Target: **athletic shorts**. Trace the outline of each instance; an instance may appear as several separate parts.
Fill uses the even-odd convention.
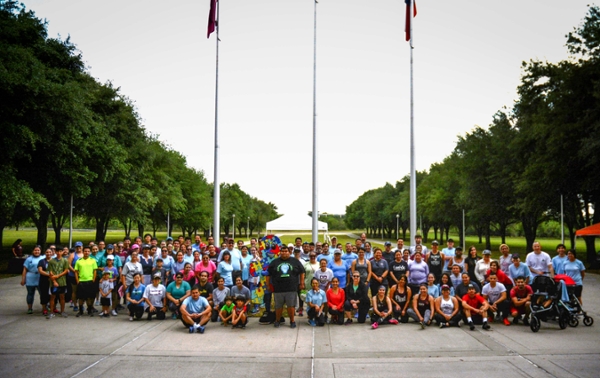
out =
[[[87,299],[91,299],[95,298],[95,283],[92,281],[89,281],[85,282],[80,282],[77,287],[77,299],[85,300]]]
[[[574,287],[573,292],[574,295],[579,298],[582,294],[582,285],[578,285]]]
[[[58,287],[53,287],[50,289],[51,295],[61,295],[66,293],[66,286],[60,286]]]
[[[296,291],[292,292],[273,293],[275,304],[275,309],[279,309],[283,308],[284,303],[288,307],[296,307],[298,302],[298,295]]]
[[[100,299],[100,304],[103,306],[110,306],[111,304],[111,297],[103,297],[101,298]]]

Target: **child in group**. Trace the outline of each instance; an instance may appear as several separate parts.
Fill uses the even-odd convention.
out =
[[[162,258],[159,257],[156,261],[156,265],[154,269],[152,271],[152,276],[153,278],[156,273],[161,273],[161,283],[162,285],[167,286],[167,275],[166,270],[163,266],[164,262]]]
[[[232,316],[231,320],[232,324],[232,328],[240,328],[244,329],[248,321],[247,318],[247,312],[246,299],[242,296],[238,296],[235,300],[235,306],[232,312]]]
[[[113,316],[117,316],[116,308],[120,300],[119,295],[117,288],[117,285],[119,281],[119,274],[117,269],[114,265],[114,255],[108,255],[106,261],[106,265],[103,269],[104,272],[110,272],[110,279],[113,284],[113,289],[111,295],[112,310],[111,313]]]
[[[233,302],[233,298],[229,296],[228,295],[225,299],[224,305],[221,308],[219,315],[221,319],[222,323],[222,325],[227,326],[230,320],[232,319],[233,315],[233,310],[234,306]]]
[[[102,312],[99,317],[109,317],[109,310],[111,306],[112,300],[111,302],[112,292],[114,285],[110,277],[111,275],[111,271],[105,270],[103,272],[102,279],[99,284],[100,302],[102,308]]]

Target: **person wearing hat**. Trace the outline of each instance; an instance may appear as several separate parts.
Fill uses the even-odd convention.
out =
[[[343,290],[346,286],[347,279],[347,275],[350,268],[347,262],[342,259],[342,252],[340,249],[336,249],[334,253],[334,257],[332,261],[328,263],[328,268],[332,270],[334,277],[338,278],[339,282],[339,288]]]
[[[440,328],[444,328],[452,326],[458,327],[461,319],[458,302],[456,298],[450,295],[450,287],[447,285],[441,285],[441,296],[435,299],[434,303],[435,311],[434,320],[439,324]]]
[[[524,263],[520,261],[519,253],[514,253],[511,255],[513,264],[509,266],[508,275],[516,284],[516,278],[521,276],[525,278],[527,284],[531,281],[531,275],[529,267]]]
[[[333,256],[334,252],[337,247],[337,238],[336,236],[332,236],[330,240],[329,254],[332,256]]]
[[[99,283],[100,306],[102,306],[102,310],[99,316],[102,317],[109,317],[109,310],[111,306],[112,298],[112,292],[114,288],[114,284],[111,279],[112,271],[110,270],[104,270],[102,274],[102,278]]]
[[[392,245],[390,241],[386,241],[384,244],[384,251],[382,251],[382,256],[384,260],[388,263],[388,266],[391,265],[395,258],[395,253],[391,251],[391,247]]]
[[[489,308],[489,304],[485,298],[478,294],[474,285],[471,282],[467,287],[467,294],[464,295],[462,299],[463,313],[463,321],[469,325],[470,330],[475,330],[475,324],[482,324],[482,328],[485,330],[489,330],[490,328],[487,317],[487,312]]]
[[[480,288],[478,284],[473,281],[471,281],[468,272],[463,272],[461,275],[462,279],[462,283],[455,286],[455,296],[460,306],[462,306],[462,299],[468,292],[469,285],[474,286],[476,293],[480,293]]]
[[[481,288],[485,283],[485,276],[486,272],[490,269],[491,257],[491,250],[485,249],[482,254],[483,255],[482,259],[478,260],[475,266],[474,273]]]
[[[117,289],[120,283],[120,275],[119,271],[115,266],[115,262],[120,259],[116,258],[111,254],[106,254],[104,261],[106,262],[106,266],[103,269],[103,274],[108,271],[110,275],[110,281],[112,282],[113,286],[110,299],[111,299],[112,308],[111,315],[113,316],[117,316],[116,308],[120,300],[119,295]]]
[[[166,316],[167,306],[167,302],[166,289],[161,283],[162,276],[160,274],[156,274],[152,276],[152,283],[146,287],[144,292],[143,297],[145,301],[148,306],[148,311],[147,320],[151,320],[154,315],[160,320],[164,320]]]

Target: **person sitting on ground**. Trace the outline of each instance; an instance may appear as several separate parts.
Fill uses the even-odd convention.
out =
[[[462,281],[459,285],[455,286],[455,296],[460,306],[462,307],[462,299],[468,292],[469,285],[473,285],[476,293],[480,293],[480,289],[477,283],[471,281],[470,276],[467,272],[462,272]]]
[[[177,319],[180,315],[180,307],[185,299],[191,295],[191,288],[188,282],[183,280],[184,274],[181,272],[177,272],[175,276],[175,281],[168,284],[166,291],[167,300],[169,310],[172,312],[172,318]]]
[[[377,293],[372,299],[372,303],[373,313],[371,319],[372,325],[372,329],[377,329],[380,325],[389,324],[398,324],[397,320],[392,318],[393,312],[392,306],[389,297],[385,295],[386,291],[386,287],[382,284],[378,289]]]
[[[345,325],[352,324],[352,311],[358,311],[358,323],[362,324],[365,322],[370,306],[370,302],[368,296],[368,288],[362,281],[361,283],[362,278],[358,270],[352,273],[352,282],[346,286],[345,293],[345,299],[344,309],[346,317]]]
[[[231,320],[233,316],[233,310],[234,306],[233,299],[231,296],[227,296],[219,312],[219,316],[221,319],[222,325],[227,326],[228,324]]]
[[[412,293],[410,288],[407,284],[407,278],[403,274],[399,279],[397,284],[393,286],[390,290],[389,296],[392,303],[393,311],[393,315],[395,319],[402,323],[408,323],[408,315],[407,313],[411,303]]]
[[[412,303],[412,308],[408,308],[407,315],[415,321],[419,323],[422,329],[431,324],[432,316],[434,313],[434,301],[431,295],[428,294],[427,288],[427,284],[422,283],[419,287],[419,290],[418,294],[413,296]]]
[[[459,325],[461,318],[458,302],[456,298],[450,294],[450,286],[443,284],[441,288],[442,295],[434,300],[435,313],[434,318],[441,328],[453,326],[459,327]]]
[[[248,323],[247,312],[247,304],[246,297],[242,296],[235,297],[235,304],[234,308],[232,312],[232,319],[231,317],[232,328],[240,328],[244,329]],[[235,279],[239,279],[242,277],[238,277]]]
[[[318,279],[314,278],[311,281],[311,290],[308,291],[306,295],[306,299],[308,322],[311,326],[324,326],[325,322],[325,315],[324,308],[327,301],[327,297],[325,292],[319,288],[319,283]]]
[[[503,323],[507,326],[511,325],[508,319],[508,309],[509,301],[507,295],[507,291],[505,287],[502,283],[498,282],[498,278],[496,272],[491,272],[488,277],[489,283],[482,288],[482,296],[488,301],[489,305],[488,313],[490,322],[493,321],[494,312],[496,312],[499,317],[502,317]]]
[[[487,301],[479,294],[476,291],[475,284],[471,283],[467,286],[468,292],[462,297],[463,317],[463,321],[468,324],[471,330],[475,330],[475,324],[482,324],[482,327],[485,331],[490,329],[487,319],[487,312],[489,305]]]
[[[336,277],[334,277],[331,282],[331,288],[326,292],[327,299],[328,311],[331,316],[331,323],[337,324],[339,325],[343,324],[344,318],[345,290],[339,287],[339,279]]]
[[[530,286],[525,284],[527,278],[520,276],[515,279],[515,287],[511,290],[510,295],[511,304],[510,305],[510,311],[513,318],[513,324],[518,324],[519,319],[523,316],[522,320],[525,325],[529,325],[529,321],[528,318],[530,311],[531,298],[533,294],[533,290]]]
[[[146,302],[148,306],[148,311],[147,320],[151,320],[154,315],[160,320],[164,320],[166,316],[167,306],[166,288],[161,283],[162,276],[156,273],[152,278],[152,283],[146,287],[143,297]]]
[[[251,300],[251,293],[249,289],[245,286],[243,285],[243,281],[242,276],[237,276],[235,279],[235,284],[230,290],[230,295],[234,298],[242,297],[245,299],[245,303],[250,306]]]
[[[198,287],[195,286],[191,291],[191,295],[184,300],[180,308],[182,323],[189,329],[189,333],[199,332],[200,333],[204,333],[205,329],[205,325],[209,322],[211,314],[211,308],[205,298],[201,296]]]
[[[127,288],[126,298],[128,302],[127,307],[129,311],[129,321],[133,321],[135,316],[135,319],[140,320],[144,312],[144,300],[143,295],[145,291],[145,285],[142,284],[142,277],[141,272],[133,274],[133,281]]]

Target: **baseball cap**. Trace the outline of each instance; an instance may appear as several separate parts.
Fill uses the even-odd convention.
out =
[[[103,271],[103,275],[109,275],[112,273],[109,271]]]
[[[294,244],[292,243],[290,243],[286,246],[289,248],[293,248],[294,246]]]
[[[334,254],[342,254],[342,251],[341,250],[336,248],[334,252]]]
[[[114,255],[109,255],[105,258],[108,260],[114,260]]]
[[[433,246],[433,244],[438,245],[439,245],[439,242],[437,240],[433,240],[431,243]]]
[[[74,246],[77,247],[83,247],[83,243],[81,241],[77,241]]]
[[[487,250],[485,250],[481,253],[484,255],[491,255],[491,251],[486,249]]]
[[[151,249],[151,246],[148,244],[143,244],[142,247],[142,249]]]
[[[449,286],[444,284],[444,285],[441,286],[441,290],[448,290],[450,289]]]
[[[153,279],[156,278],[160,278],[158,279],[162,278],[162,277],[161,273],[156,273],[153,275]]]
[[[141,247],[137,244],[133,244],[131,247],[131,249],[138,249]]]
[[[166,238],[166,241],[173,241],[173,238],[170,236]]]
[[[468,284],[467,288],[469,289],[473,288],[474,290],[475,286],[471,283],[469,284]]]
[[[518,253],[514,253],[513,255],[512,253],[512,259],[516,259],[520,258],[519,254]]]
[[[384,245],[387,246],[391,246],[392,245],[390,241],[386,241]]]
[[[113,249],[114,249],[114,248],[113,244],[108,244],[107,247],[108,250]]]

